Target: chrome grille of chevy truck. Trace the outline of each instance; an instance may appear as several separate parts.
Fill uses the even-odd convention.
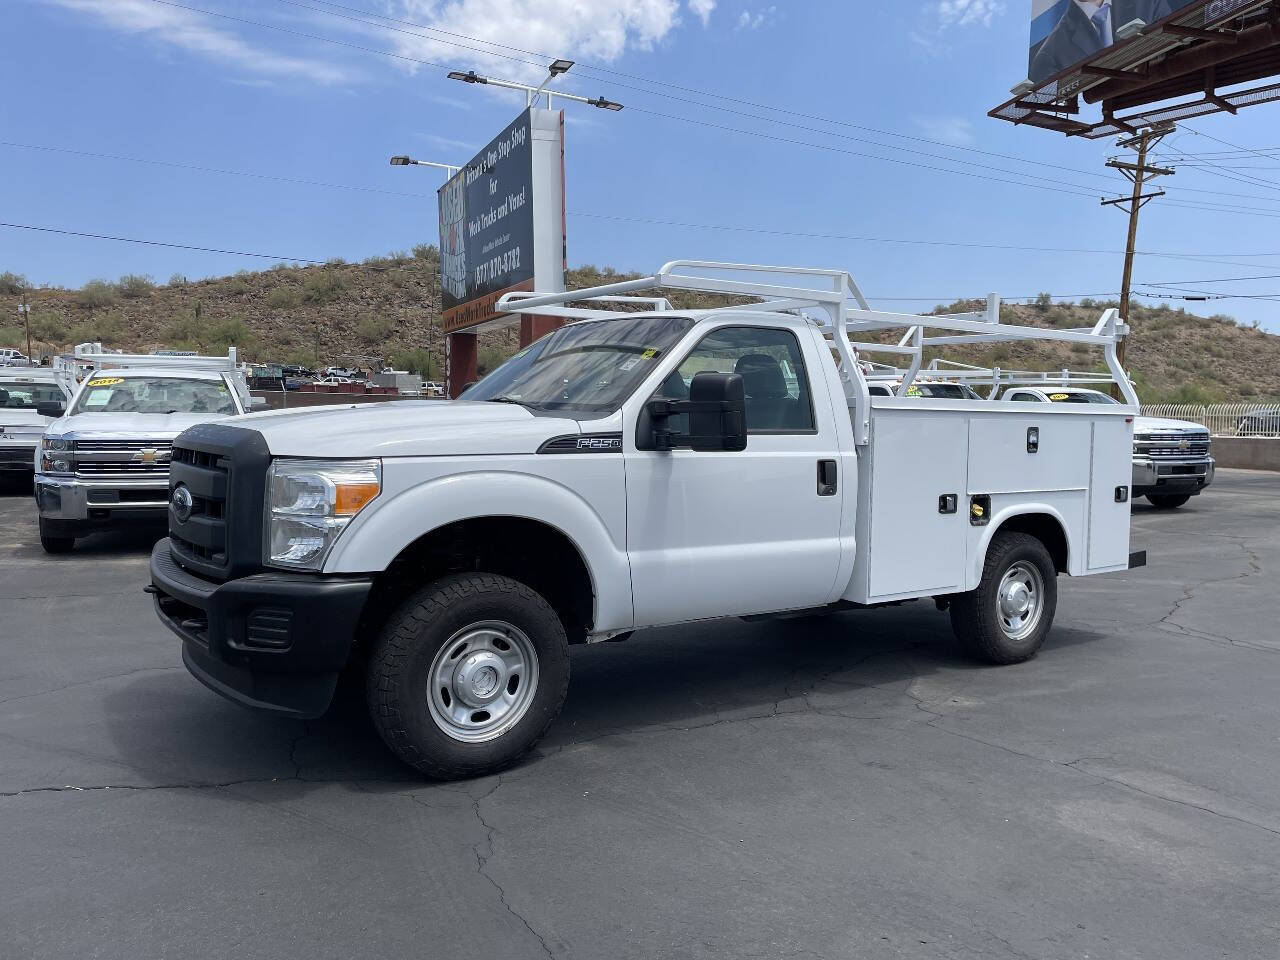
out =
[[[168,474],[171,445],[169,441],[98,439],[77,439],[72,454],[75,464],[75,472],[78,477],[95,479],[110,478],[163,478]]]
[[[1141,456],[1145,456],[1155,459],[1175,459],[1202,458],[1208,456],[1210,451],[1210,438],[1207,434],[1165,433],[1142,434],[1135,438],[1135,452]]]

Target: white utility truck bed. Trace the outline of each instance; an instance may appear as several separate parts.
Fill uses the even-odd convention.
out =
[[[555,719],[568,685],[570,643],[624,639],[637,629],[702,619],[833,611],[930,597],[946,611],[964,648],[987,662],[1012,663],[1034,656],[1053,622],[1057,577],[1120,571],[1145,560],[1129,551],[1130,454],[1137,399],[1115,356],[1124,327],[1111,309],[1091,329],[1063,330],[1002,325],[994,298],[985,314],[918,316],[873,311],[844,271],[675,261],[651,276],[562,294],[507,294],[499,309],[575,319],[519,353],[455,400],[257,414],[191,428],[174,440],[168,537],[151,554],[151,586],[160,618],[181,638],[187,668],[210,688],[247,706],[305,718],[326,710],[341,671],[358,664],[365,672],[370,710],[381,735],[404,760],[435,777],[459,777],[497,770],[525,753]],[[1098,350],[1127,402],[1120,405],[1036,405],[953,396],[927,397],[912,389],[927,348],[1035,339],[1083,344]],[[702,310],[676,310],[662,297],[631,297],[635,291],[665,289],[725,294],[761,302]],[[890,380],[860,356],[872,352],[900,359]],[[891,396],[871,396],[875,377],[891,385]]]

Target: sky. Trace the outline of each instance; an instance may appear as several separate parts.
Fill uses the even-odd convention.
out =
[[[538,83],[553,56],[577,61],[556,87],[625,104],[621,113],[566,103],[566,179],[569,262],[645,272],[678,258],[846,268],[878,307],[914,312],[966,297],[1115,297],[1120,287],[1125,214],[1098,202],[1128,186],[1104,161],[1120,153],[1113,140],[1089,142],[994,120],[986,115],[1025,74],[1030,0],[901,0],[895,3],[763,3],[749,0],[6,0],[6,52],[0,68],[0,222],[171,243],[263,256],[141,245],[0,226],[0,267],[42,284],[71,285],[133,273],[199,278],[292,261],[357,260],[438,240],[435,192],[444,175],[426,167],[389,167],[392,154],[463,164],[523,109],[523,96],[446,79],[449,69]],[[1180,286],[1233,296],[1201,303],[1151,298],[1203,314],[1225,313],[1280,334],[1280,103],[1192,121],[1166,141],[1163,159],[1179,169],[1142,215],[1134,288],[1154,292]]]

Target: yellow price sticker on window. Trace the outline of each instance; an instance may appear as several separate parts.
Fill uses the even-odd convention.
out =
[[[1053,393],[1055,394],[1050,394],[1049,399],[1056,402],[1068,400],[1071,395],[1064,393]]]
[[[650,348],[645,350],[641,353],[641,357],[645,359],[653,359],[658,355],[660,351],[655,349]]]
[[[100,387],[113,386],[123,382],[123,378],[115,378],[110,377],[94,379],[88,382],[88,387]]]

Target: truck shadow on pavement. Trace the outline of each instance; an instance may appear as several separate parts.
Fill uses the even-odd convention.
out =
[[[518,765],[519,769],[598,740],[811,712],[851,719],[920,719],[919,709],[928,699],[916,689],[965,688],[974,672],[998,669],[969,661],[953,645],[948,618],[924,603],[895,608],[804,619],[755,622],[725,620],[638,633],[630,642],[574,648],[572,679],[565,708],[542,743]],[[366,712],[359,683],[344,683],[327,715],[305,722],[263,716],[224,702],[181,670],[140,676],[107,698],[105,714],[120,759],[147,784],[224,785],[277,781],[303,791],[337,783],[368,791],[422,785],[423,777],[398,761],[380,741]],[[1042,657],[1062,647],[1104,639],[1101,634],[1059,627],[1051,633]]]

